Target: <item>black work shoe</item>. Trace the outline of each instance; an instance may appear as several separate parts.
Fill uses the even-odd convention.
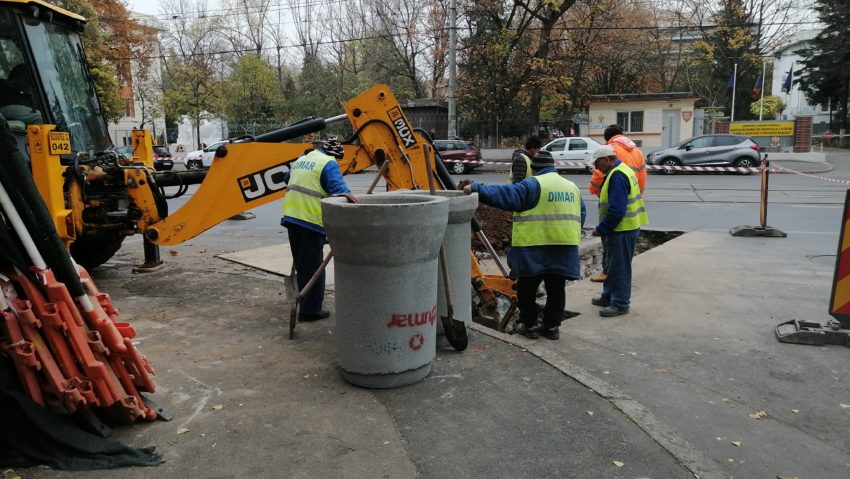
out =
[[[627,309],[620,309],[610,305],[600,310],[599,311],[599,315],[603,317],[613,317],[628,314],[629,310]]]
[[[610,300],[606,301],[601,296],[599,297],[592,298],[591,303],[595,306],[605,307],[610,306]]]
[[[551,328],[541,327],[539,329],[539,334],[548,339],[553,340],[558,340],[560,336],[559,332],[559,328],[560,327],[556,326]]]
[[[537,339],[540,335],[537,327],[527,327],[524,323],[520,323],[516,326],[515,330],[517,333],[529,339]]]
[[[299,313],[298,318],[298,322],[308,322],[320,320],[328,318],[330,316],[330,312],[327,310],[321,310],[317,313]]]

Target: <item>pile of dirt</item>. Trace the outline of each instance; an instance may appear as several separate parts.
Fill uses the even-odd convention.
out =
[[[504,254],[511,245],[512,227],[512,214],[508,212],[484,205],[480,204],[477,210],[476,215],[486,236],[489,240],[497,253]],[[486,252],[484,245],[474,234],[472,240],[472,247],[474,251],[481,252]]]

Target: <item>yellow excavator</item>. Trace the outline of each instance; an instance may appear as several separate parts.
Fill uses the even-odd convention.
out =
[[[0,0],[0,113],[7,119],[21,150],[28,153],[33,177],[56,229],[78,263],[88,268],[100,265],[114,255],[127,235],[143,234],[147,262],[159,262],[157,245],[177,245],[237,214],[284,197],[287,188],[283,178],[289,164],[314,145],[289,141],[320,131],[333,123],[349,121],[354,133],[344,141],[345,156],[339,163],[343,174],[357,173],[375,165],[390,189],[428,189],[430,175],[444,189],[456,188],[426,132],[412,128],[388,85],[376,85],[346,103],[344,113],[328,119],[310,119],[263,135],[238,137],[218,148],[209,170],[196,171],[154,172],[151,136],[146,130],[133,132],[133,156],[128,158],[115,153],[91,80],[79,36],[86,19],[41,0]],[[472,226],[499,265],[502,275],[485,274],[473,255],[472,283],[478,297],[477,313],[500,330],[516,310],[516,295],[512,281],[476,222]],[[189,201],[175,212],[169,212],[163,188],[175,186],[183,189],[194,184],[200,185]]]

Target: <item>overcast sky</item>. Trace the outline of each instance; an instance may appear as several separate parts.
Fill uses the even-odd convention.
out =
[[[159,0],[127,0],[129,6],[132,11],[136,12],[149,14],[154,15],[160,14]]]

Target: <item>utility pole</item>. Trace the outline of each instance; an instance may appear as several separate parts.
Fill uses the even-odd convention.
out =
[[[735,96],[736,92],[737,74],[737,70],[738,64],[736,63],[734,64],[733,73],[732,96],[731,114],[730,123],[734,122],[735,114]]]
[[[457,45],[456,26],[457,15],[456,14],[456,0],[450,0],[449,7],[449,21],[450,25],[449,32],[449,79],[447,99],[448,99],[448,126],[447,139],[454,139],[457,135],[456,89],[457,85],[456,70],[456,49]]]
[[[766,69],[766,65],[767,61],[763,59],[763,66],[762,73],[760,79],[761,79],[760,92],[760,100],[759,121],[763,121],[764,101],[764,89]]]

